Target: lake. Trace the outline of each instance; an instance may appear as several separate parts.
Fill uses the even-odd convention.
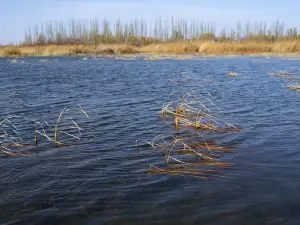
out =
[[[1,81],[0,92],[0,121],[10,115],[21,116],[37,121],[46,121],[51,126],[55,125],[60,112],[67,106],[77,108],[69,114],[75,117],[79,115],[77,103],[88,113],[88,118],[83,116],[80,124],[86,131],[87,135],[75,141],[76,145],[58,147],[41,139],[41,144],[33,149],[34,154],[24,157],[0,155],[0,171],[1,175],[0,196],[0,224],[300,224],[300,218],[300,148],[300,94],[282,86],[288,82],[288,78],[267,76],[268,72],[286,71],[299,75],[300,71],[299,60],[275,57],[206,57],[192,56],[183,60],[176,58],[167,58],[163,60],[143,60],[142,56],[122,58],[118,57],[63,57],[19,58],[12,62],[10,58],[0,58],[0,73]],[[223,111],[222,119],[244,130],[243,131],[220,133],[198,131],[204,138],[234,148],[233,152],[220,156],[226,161],[233,164],[222,172],[223,176],[212,179],[201,179],[190,176],[174,176],[170,174],[148,174],[150,165],[164,167],[164,154],[153,150],[145,141],[151,142],[156,135],[192,136],[195,132],[194,128],[182,127],[178,134],[174,128],[173,120],[161,119],[161,109],[164,104],[188,92],[201,94],[207,91],[214,97],[214,101]],[[33,141],[34,126],[16,117],[14,124],[21,132],[25,140]],[[179,79],[183,73],[190,81],[185,83],[173,83],[169,81]],[[226,76],[230,72],[236,72],[241,76],[233,77]]]

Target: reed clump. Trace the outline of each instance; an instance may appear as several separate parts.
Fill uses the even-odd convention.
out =
[[[239,76],[239,74],[235,72],[230,72],[228,75],[228,76],[235,77]]]
[[[300,91],[300,83],[296,82],[297,83],[291,83],[287,84],[287,88],[289,88],[291,90],[296,91]]]
[[[295,74],[290,72],[282,71],[280,71],[276,73],[268,73],[269,76],[278,77],[290,77],[295,76]]]
[[[231,167],[232,163],[224,161],[224,156],[234,152],[233,147],[217,144],[214,140],[206,141],[203,136],[209,133],[226,133],[236,131],[241,131],[242,129],[220,119],[223,113],[220,107],[214,103],[214,99],[209,92],[206,91],[202,85],[202,94],[195,94],[191,92],[187,92],[178,99],[172,100],[163,106],[161,112],[161,118],[173,120],[176,131],[178,132],[180,126],[193,128],[197,130],[196,134],[187,136],[182,135],[176,136],[172,135],[166,136],[162,134],[155,137],[151,142],[145,141],[151,147],[153,151],[160,153],[164,156],[164,164],[159,165],[151,165],[147,173],[154,174],[161,174],[177,176],[186,176],[208,180],[227,176],[222,174],[226,168]],[[186,78],[186,73],[179,73],[180,77]],[[180,82],[170,82],[178,84]],[[202,131],[201,135],[198,131]]]
[[[8,116],[0,121],[0,154],[12,156],[29,156],[38,151],[38,146],[45,147],[45,141],[55,144],[57,147],[66,146],[71,146],[75,145],[86,136],[86,130],[81,126],[82,118],[78,115],[82,114],[87,120],[88,115],[79,104],[76,108],[79,112],[72,116],[70,107],[65,107],[59,114],[55,125],[51,126],[46,120],[40,121],[35,120],[22,116]],[[26,132],[34,133],[33,137],[26,142],[24,136],[28,137],[28,133],[24,135],[22,131],[26,128]],[[29,127],[32,127],[32,132],[30,131]]]
[[[275,77],[288,79],[288,82],[290,83],[282,85],[283,88],[289,88],[291,90],[296,91],[300,91],[300,85],[298,81],[300,79],[294,73],[285,71],[280,71],[276,73],[266,73],[271,77]]]
[[[178,132],[181,125],[185,127],[191,127],[197,129],[219,132],[238,131],[242,129],[236,127],[231,124],[221,120],[219,117],[222,113],[222,110],[212,101],[213,99],[211,95],[207,91],[206,95],[196,95],[190,92],[188,92],[176,100],[173,100],[163,106],[161,113],[162,118],[173,118],[175,127]]]
[[[163,135],[158,135],[151,142],[147,142],[152,148],[152,150],[164,154],[164,165],[158,166],[150,165],[149,174],[163,174],[179,176],[190,176],[194,178],[209,179],[215,179],[221,177],[226,177],[221,173],[227,168],[232,166],[232,163],[222,161],[221,159],[223,154],[228,154],[234,152],[233,148],[226,146],[217,145],[215,141],[206,141],[198,137],[187,137],[183,138],[171,136],[164,137]]]

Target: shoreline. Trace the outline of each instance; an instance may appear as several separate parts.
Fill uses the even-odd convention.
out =
[[[74,57],[107,57],[128,56],[138,56],[151,57],[155,56],[160,57],[158,56],[164,57],[171,56],[180,56],[184,57],[184,56],[188,57],[192,56],[197,57],[204,57],[202,58],[209,57],[243,57],[241,56],[250,57],[276,57],[299,58],[300,61],[300,52],[298,53],[259,53],[237,54],[230,53],[214,54],[206,54],[200,53],[196,54],[186,53],[169,53],[171,54],[163,53],[147,53],[115,54],[86,54],[64,55],[32,55],[20,56],[16,55],[8,56],[0,55],[0,58],[17,58],[38,57]]]
[[[156,44],[140,46],[139,47],[125,44],[117,44],[113,45],[109,44],[89,45],[54,45],[32,46],[0,46],[0,57],[30,57],[34,56],[38,57],[57,56],[107,56],[112,55],[116,56],[121,55],[143,55],[147,56],[164,55],[172,55],[219,56],[270,56],[287,57],[300,56],[300,42],[296,41],[279,41],[274,43],[258,42],[247,42],[239,43],[235,42],[229,43],[215,42],[217,43],[209,42],[180,42]]]

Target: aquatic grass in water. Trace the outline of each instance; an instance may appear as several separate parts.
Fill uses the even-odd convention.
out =
[[[178,132],[180,124],[186,127],[192,127],[198,129],[215,131],[219,132],[236,131],[241,129],[219,119],[219,116],[222,115],[222,110],[213,102],[213,98],[207,91],[206,95],[197,95],[190,93],[183,95],[180,99],[171,101],[163,106],[161,113],[162,118],[168,117],[170,118],[174,118],[175,127]]]
[[[150,165],[149,174],[165,174],[179,176],[190,176],[194,178],[209,179],[214,179],[221,176],[216,168],[225,166],[226,168],[232,164],[220,161],[221,156],[220,153],[225,154],[232,153],[233,151],[232,147],[219,146],[213,141],[207,141],[203,138],[198,136],[192,137],[176,137],[172,136],[164,138],[164,135],[158,135],[150,142],[145,141],[151,146],[154,151],[161,152],[164,154],[165,167]],[[222,132],[238,131],[243,130],[225,122],[221,121],[218,117],[222,114],[222,110],[213,102],[213,97],[207,92],[206,94],[198,95],[188,92],[179,99],[178,100],[174,100],[163,106],[161,113],[162,118],[168,117],[173,118],[176,131],[179,131],[179,126],[192,127],[196,129],[207,130],[217,132]],[[204,162],[214,162],[208,164]],[[177,167],[173,167],[175,163]]]
[[[239,76],[239,74],[235,72],[230,72],[228,75],[228,76],[235,77]]]
[[[277,77],[288,77],[295,76],[295,74],[290,72],[282,71],[281,71],[277,73],[266,73],[270,76]]]
[[[69,107],[65,107],[59,114],[58,118],[54,127],[44,120],[42,122],[21,116],[9,116],[4,119],[0,122],[0,154],[8,155],[13,156],[27,156],[32,155],[32,151],[28,151],[35,149],[37,152],[37,147],[41,144],[43,139],[49,143],[53,143],[58,146],[69,146],[76,145],[85,135],[85,129],[81,127],[82,117],[81,119],[73,118],[72,114],[67,114],[72,111]],[[18,125],[26,126],[30,126],[34,129],[32,133],[34,134],[33,138],[30,138],[29,141],[25,141],[25,139],[18,128]],[[79,112],[84,115],[85,120],[89,118],[88,115],[80,105],[78,105],[77,110],[79,106]],[[26,134],[27,138],[30,135]],[[53,132],[53,135],[50,134]]]
[[[202,138],[198,137],[186,137],[184,138],[171,136],[167,137],[163,137],[163,135],[158,135],[150,142],[145,141],[151,146],[153,151],[163,153],[164,157],[164,166],[151,165],[147,173],[154,174],[163,174],[179,176],[190,176],[194,178],[213,179],[226,176],[219,174],[225,170],[219,168],[226,168],[231,166],[232,164],[227,162],[221,161],[221,157],[220,152],[224,153],[232,153],[233,149],[230,147],[219,146],[213,141],[206,141]]]
[[[218,177],[223,177],[217,168],[231,166],[231,164],[220,161],[221,156],[220,153],[225,154],[232,153],[233,149],[230,147],[219,146],[213,141],[206,141],[205,139],[198,136],[192,137],[176,137],[172,136],[164,138],[164,135],[158,135],[150,142],[145,141],[151,146],[154,151],[162,152],[164,155],[165,166],[150,165],[149,174],[163,174],[179,176],[190,176],[194,178],[209,179],[214,179]],[[174,119],[174,123],[176,131],[179,132],[179,126],[190,127],[197,129],[218,132],[240,131],[241,129],[221,120],[219,117],[223,114],[222,110],[214,103],[214,99],[209,92],[208,93],[202,85],[202,94],[196,94],[189,92],[185,94],[176,100],[172,100],[163,106],[161,112],[161,117]],[[171,83],[184,84],[187,79],[185,73],[180,73],[179,76],[185,80],[167,80]],[[229,76],[238,76],[238,73],[230,73]]]
[[[9,61],[11,62],[9,63],[14,64],[22,64],[25,62],[23,60],[13,59]]]
[[[300,83],[296,82],[298,83],[290,83],[287,85],[287,89],[288,88],[294,91],[300,91]]]

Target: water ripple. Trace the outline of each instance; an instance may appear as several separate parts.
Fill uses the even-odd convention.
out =
[[[200,224],[296,224],[300,222],[298,202],[300,152],[299,154],[300,94],[282,88],[282,78],[268,77],[267,72],[285,70],[300,74],[298,61],[288,60],[240,57],[232,58],[194,58],[182,61],[172,60],[154,61],[132,60],[101,60],[91,59],[83,61],[76,57],[50,57],[48,62],[44,63],[39,62],[39,58],[25,58],[23,64],[10,64],[7,58],[0,58],[0,68],[1,84],[0,91],[1,117],[8,115],[22,115],[33,119],[46,120],[53,125],[59,113],[66,105],[70,106],[80,104],[89,114],[90,119],[82,124],[93,138],[84,141],[78,146],[58,148],[46,144],[38,154],[29,157],[19,158],[1,157],[0,214],[0,223],[11,224],[30,224],[34,221],[39,224],[148,224],[161,223]],[[164,157],[142,144],[137,152],[135,145],[137,140],[150,140],[158,134],[175,134],[172,121],[161,120],[159,116],[162,105],[171,99],[170,94],[179,95],[191,90],[203,93],[202,85],[215,97],[215,101],[223,110],[225,120],[237,126],[245,128],[243,132],[236,134],[206,134],[206,138],[214,140],[221,144],[234,146],[234,153],[227,158],[234,164],[228,171],[228,178],[206,181],[182,177],[172,177],[165,175],[150,175],[146,173],[150,164],[162,163]],[[173,84],[167,81],[185,72],[193,81],[185,85]],[[24,124],[20,131],[31,134],[32,130],[29,125]],[[231,71],[240,73],[239,77],[233,78],[226,76]],[[192,132],[188,129],[182,129],[182,133]],[[73,116],[79,116],[74,112]]]

